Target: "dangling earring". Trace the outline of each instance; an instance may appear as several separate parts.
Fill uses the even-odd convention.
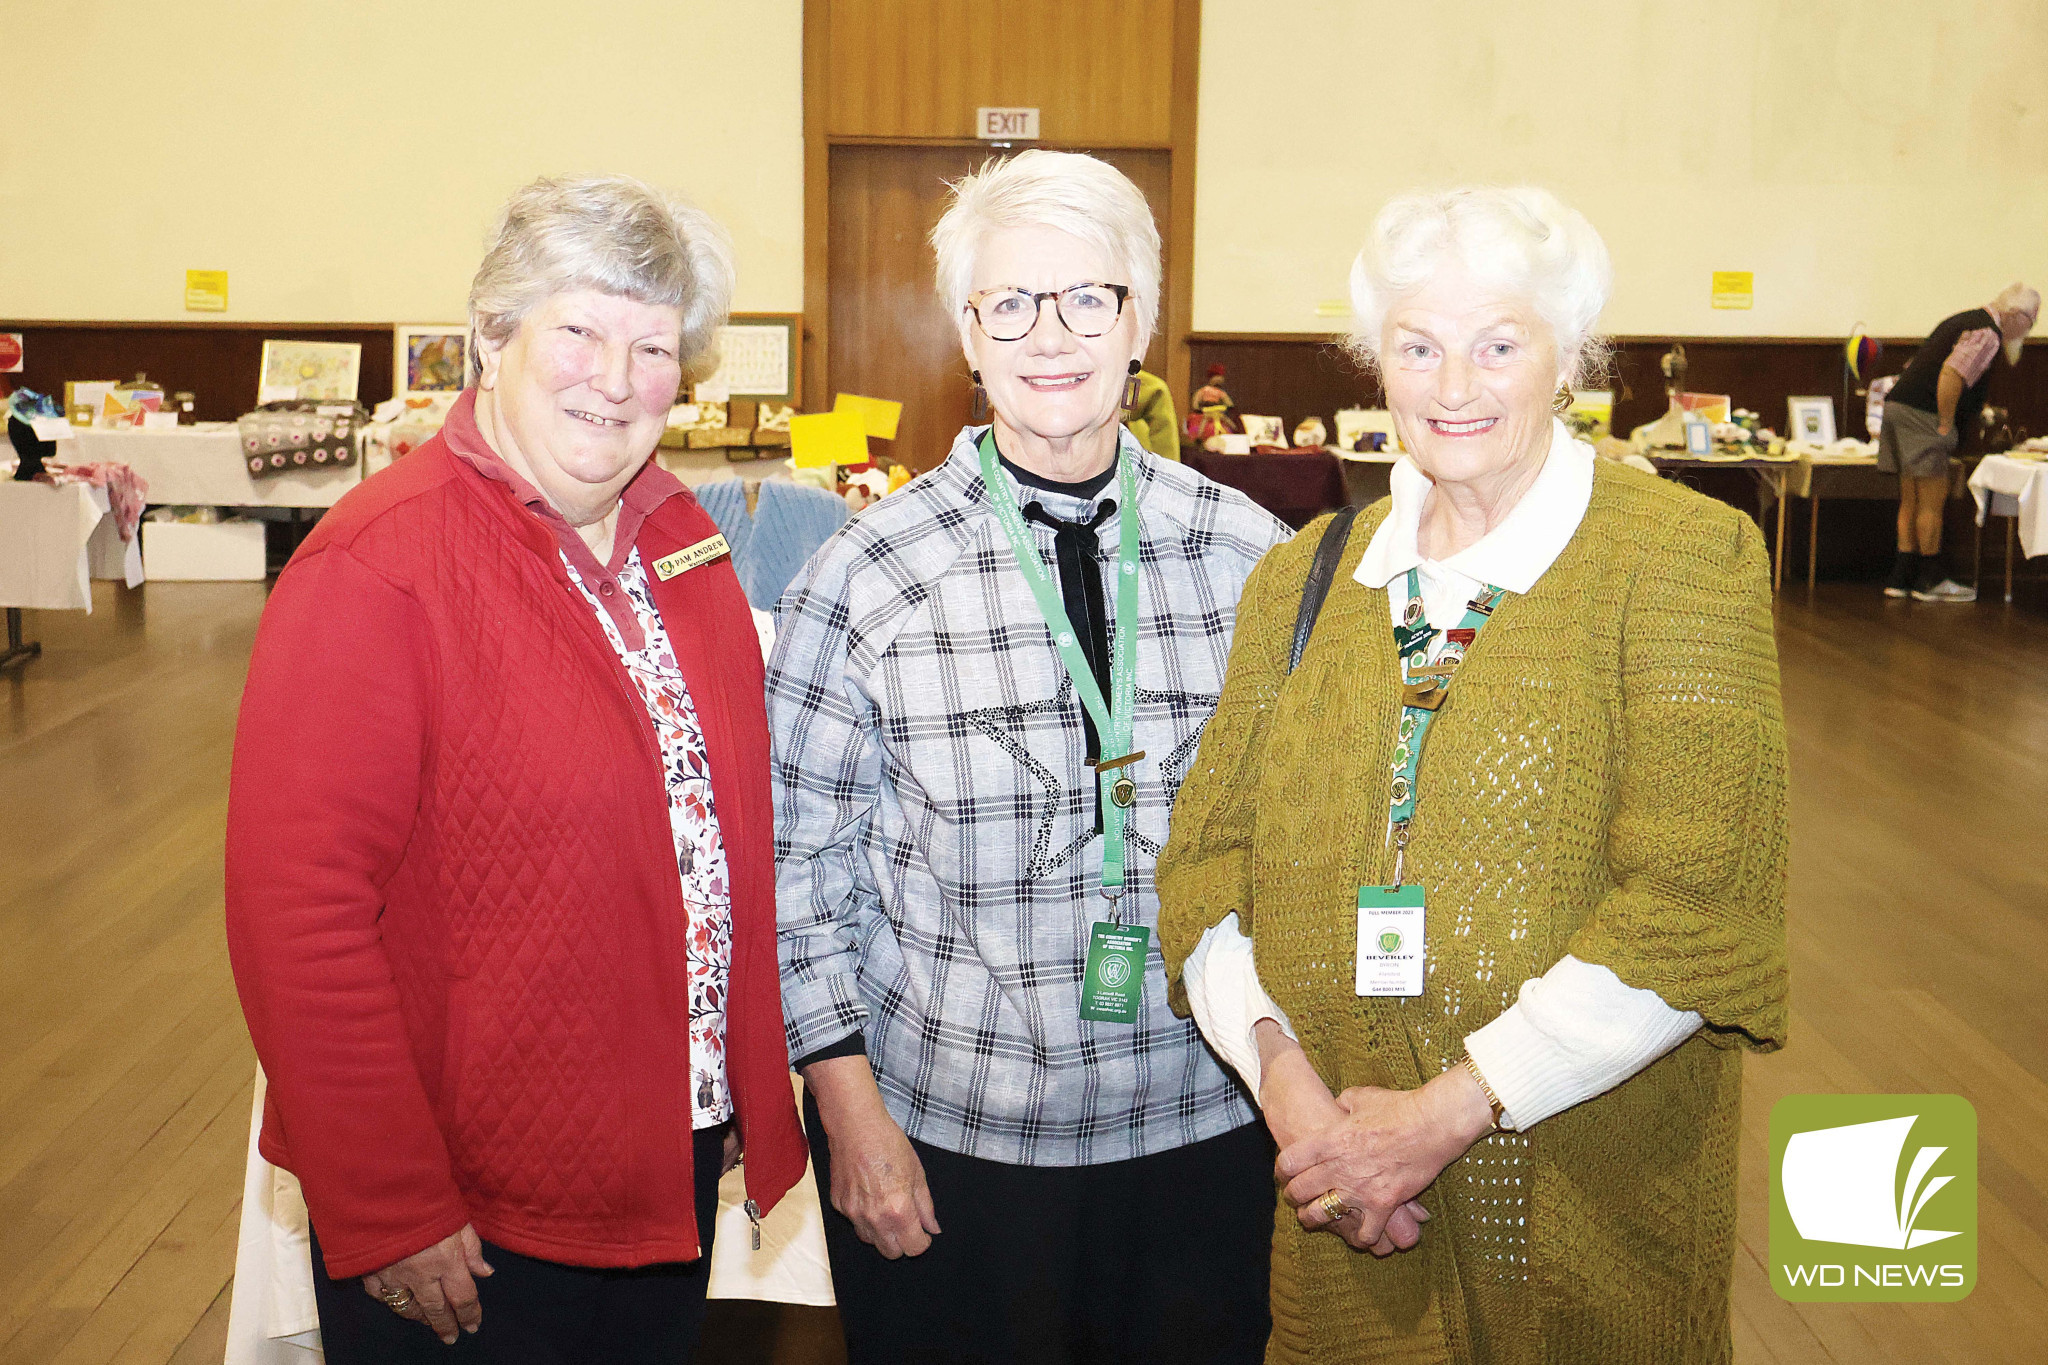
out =
[[[1139,405],[1140,397],[1140,386],[1138,376],[1141,367],[1139,359],[1133,359],[1129,365],[1128,378],[1124,390],[1122,405],[1126,411],[1135,411]]]
[[[1568,412],[1575,401],[1575,397],[1571,388],[1567,385],[1560,383],[1559,389],[1554,397],[1552,405],[1554,413],[1561,416]]]
[[[973,386],[973,403],[969,424],[981,424],[988,421],[990,413],[987,394],[982,382],[978,369],[971,371]]]

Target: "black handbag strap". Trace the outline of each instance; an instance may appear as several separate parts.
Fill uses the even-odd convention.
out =
[[[1324,530],[1302,592],[1288,668],[1290,674],[1295,670],[1304,654],[1348,541],[1351,528],[1359,509],[1354,506],[1346,506],[1338,511]]]

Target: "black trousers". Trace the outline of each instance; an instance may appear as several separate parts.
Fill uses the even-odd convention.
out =
[[[482,1318],[477,1334],[459,1333],[455,1346],[445,1347],[424,1323],[403,1319],[365,1292],[360,1279],[331,1280],[324,1269],[316,1233],[313,1240],[314,1286],[327,1365],[446,1365],[450,1362],[504,1365],[683,1365],[694,1352],[703,1319],[725,1125],[694,1134],[695,1202],[703,1254],[697,1261],[623,1269],[591,1269],[538,1260],[485,1242],[482,1254],[495,1273],[477,1281]]]
[[[915,1142],[942,1230],[923,1255],[889,1261],[864,1242],[830,1203],[830,1155],[816,1105],[806,1096],[805,1119],[825,1215],[829,1260],[852,1365],[1259,1365],[1270,1330],[1269,1271],[1275,1196],[1272,1147],[1263,1124],[1255,1123],[1191,1146],[1126,1161],[1086,1167],[1024,1167],[976,1159]]]

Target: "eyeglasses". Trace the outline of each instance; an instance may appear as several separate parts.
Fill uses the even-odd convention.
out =
[[[999,288],[980,291],[968,297],[966,309],[974,313],[982,330],[992,341],[1009,342],[1023,339],[1035,328],[1044,300],[1055,300],[1056,316],[1069,331],[1080,338],[1102,337],[1115,326],[1130,292],[1128,286],[1100,283],[1081,283],[1060,291],[1036,293],[1014,288]]]

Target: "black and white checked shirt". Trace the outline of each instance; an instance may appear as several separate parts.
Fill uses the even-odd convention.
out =
[[[983,428],[967,428],[942,465],[851,520],[812,559],[780,600],[767,682],[777,822],[779,944],[790,1055],[803,1058],[861,1031],[888,1109],[910,1136],[948,1150],[1012,1164],[1065,1167],[1134,1158],[1202,1140],[1252,1121],[1256,1112],[1189,1023],[1169,1011],[1158,943],[1153,867],[1166,840],[1169,812],[1221,690],[1240,589],[1256,561],[1290,531],[1243,495],[1151,454],[1123,433],[1120,458],[1137,461],[1142,539],[1135,732],[1137,800],[1127,827],[1131,868],[1126,913],[1155,932],[1136,1025],[1082,1021],[1078,994],[1091,926],[1105,918],[1093,771],[1085,765],[1084,711],[981,485],[975,442]],[[1086,521],[1115,482],[1091,500],[1023,489],[1057,518]],[[1100,553],[1114,563],[1116,517],[1098,531]],[[1052,562],[1053,531],[1032,523],[1041,555]]]

